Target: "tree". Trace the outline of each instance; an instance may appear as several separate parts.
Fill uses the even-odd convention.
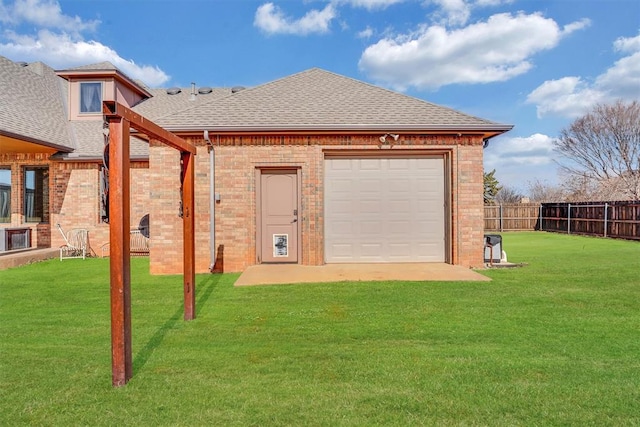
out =
[[[503,186],[500,190],[496,195],[495,199],[494,199],[497,204],[511,204],[520,203],[524,197],[519,191],[514,188],[507,186]]]
[[[625,197],[640,201],[640,104],[637,100],[627,104],[621,101],[611,104],[598,104],[590,112],[574,121],[569,127],[562,130],[559,139],[554,142],[554,150],[566,160],[560,165],[567,174],[584,182],[596,182],[601,185],[615,186]]]
[[[485,172],[483,176],[484,180],[484,204],[494,204],[496,196],[502,188],[499,184],[498,180],[494,176],[496,171],[495,169],[488,173]]]
[[[536,202],[540,203],[549,202],[558,202],[565,201],[567,197],[566,194],[566,190],[562,187],[558,186],[554,186],[536,179],[535,181],[528,183],[528,192],[531,202]]]

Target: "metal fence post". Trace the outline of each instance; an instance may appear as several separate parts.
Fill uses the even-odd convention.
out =
[[[543,210],[543,206],[544,205],[540,204],[539,209],[539,227],[540,231],[543,231],[543,219],[542,214]]]

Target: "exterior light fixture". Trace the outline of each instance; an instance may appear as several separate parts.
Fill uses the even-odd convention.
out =
[[[387,142],[387,137],[393,138],[393,142],[395,142],[398,140],[399,136],[398,134],[387,133],[379,137],[380,143],[380,148],[386,146],[390,148],[392,147],[392,143],[391,141]]]
[[[399,137],[399,135],[397,134],[386,133],[379,138],[380,142],[384,144],[386,143],[386,138],[389,137],[393,138],[394,141],[397,141]]]

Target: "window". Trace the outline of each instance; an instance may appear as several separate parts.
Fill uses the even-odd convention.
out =
[[[25,222],[30,222],[49,223],[49,171],[47,167],[25,167],[24,172],[24,210]]]
[[[80,83],[80,113],[102,113],[102,84],[99,82],[86,82],[84,83]]]
[[[0,223],[11,223],[11,170],[7,168],[2,168],[0,171]]]

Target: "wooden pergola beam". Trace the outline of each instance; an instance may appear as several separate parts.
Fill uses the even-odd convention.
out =
[[[109,126],[109,178],[110,258],[111,333],[112,337],[112,383],[114,387],[125,385],[133,374],[132,362],[130,264],[130,126],[147,136],[180,151],[184,249],[183,253],[184,307],[184,320],[191,320],[195,318],[195,223],[194,215],[195,185],[195,146],[165,130],[149,120],[116,102],[106,101],[102,103],[104,116]]]
[[[157,125],[143,116],[133,111],[125,106],[114,101],[103,101],[103,113],[106,118],[113,117],[121,117],[129,121],[133,128],[149,137],[160,141],[164,144],[183,152],[188,152],[194,155],[196,154],[196,147],[174,134]]]

